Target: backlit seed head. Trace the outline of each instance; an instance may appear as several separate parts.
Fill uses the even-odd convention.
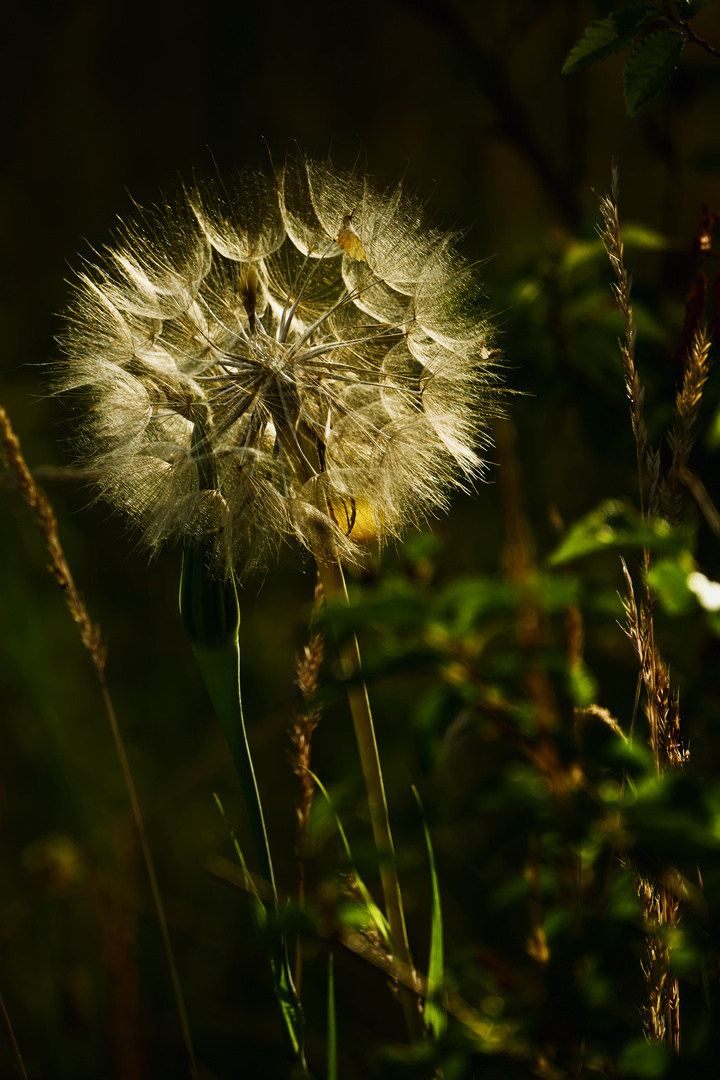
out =
[[[466,485],[483,471],[478,451],[498,394],[475,270],[456,252],[456,237],[439,232],[426,221],[422,206],[400,186],[380,192],[369,177],[297,156],[270,176],[250,171],[202,181],[120,226],[114,243],[79,275],[62,344],[65,356],[57,382],[59,389],[84,392],[86,407],[77,431],[83,458],[98,471],[101,494],[130,518],[151,550],[169,540],[213,537],[218,572],[243,574],[266,561],[282,538],[294,536],[319,558],[354,560],[364,543],[396,537],[408,526],[445,507],[451,488]]]

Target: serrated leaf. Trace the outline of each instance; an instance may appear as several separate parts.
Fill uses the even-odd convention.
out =
[[[635,115],[641,106],[665,86],[676,68],[685,45],[685,36],[673,30],[665,29],[650,35],[637,45],[630,55],[626,64],[624,75],[626,110],[629,117]]]
[[[659,19],[659,10],[647,4],[637,3],[628,6],[604,19],[592,22],[572,48],[562,67],[562,73],[567,74],[622,51],[629,46],[636,31],[650,21]]]

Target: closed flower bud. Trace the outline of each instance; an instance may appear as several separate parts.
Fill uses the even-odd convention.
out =
[[[243,574],[267,559],[282,538],[294,536],[320,559],[355,559],[363,543],[399,536],[406,527],[445,507],[452,487],[464,486],[483,471],[478,449],[498,395],[475,270],[457,252],[454,239],[429,225],[420,204],[399,187],[379,192],[368,177],[297,156],[270,177],[245,170],[226,184],[218,178],[204,181],[121,226],[101,263],[80,273],[62,343],[65,356],[57,382],[60,389],[86,394],[78,436],[84,460],[97,470],[101,494],[130,518],[151,550],[172,539],[211,542],[218,572]]]

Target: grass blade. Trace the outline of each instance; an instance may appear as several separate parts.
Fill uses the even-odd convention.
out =
[[[209,545],[201,543],[184,549],[180,591],[180,610],[184,628],[192,644],[193,651],[233,757],[249,821],[257,860],[261,875],[269,885],[273,914],[277,916],[278,904],[271,855],[260,796],[248,743],[241,698],[239,634],[240,612],[234,579],[220,580],[213,575]],[[309,1077],[304,1055],[304,1014],[296,992],[289,966],[285,934],[278,933],[267,943],[275,993],[280,1009],[285,1041],[297,1071],[298,1079]],[[268,911],[253,886],[250,890],[252,914],[257,930],[268,930]],[[231,831],[236,852],[248,879],[245,860],[236,838]]]
[[[25,499],[35,514],[49,557],[49,569],[63,591],[70,614],[79,628],[82,643],[89,653],[96,672],[140,843],[165,951],[183,1039],[192,1077],[199,1076],[179,975],[172,946],[166,915],[140,805],[106,676],[107,652],[99,626],[93,624],[75,581],[61,544],[53,508],[42,490],[37,486],[24,458],[20,444],[4,408],[0,405],[0,436],[9,466]]]
[[[412,787],[422,819],[431,880],[432,898],[431,926],[428,977],[428,992],[425,1002],[424,1019],[425,1025],[436,1040],[442,1038],[447,1028],[447,1014],[445,1005],[444,980],[444,940],[441,901],[433,849],[422,803],[417,789]]]
[[[359,892],[375,928],[390,951],[394,953],[391,931],[387,920],[375,903],[369,891],[356,870],[348,840],[340,820],[334,809],[328,792],[317,776],[310,771],[312,778],[328,804],[333,816],[343,847],[348,864],[351,868]]]

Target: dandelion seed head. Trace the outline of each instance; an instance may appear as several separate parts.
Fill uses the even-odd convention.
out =
[[[475,269],[457,252],[457,237],[441,233],[427,221],[421,204],[401,187],[380,191],[369,177],[297,155],[270,176],[251,171],[201,180],[120,226],[114,242],[78,276],[62,342],[64,356],[56,382],[59,389],[84,394],[84,412],[76,432],[83,459],[97,471],[100,494],[128,516],[151,551],[168,541],[213,537],[217,567],[240,576],[269,559],[281,539],[295,537],[319,558],[355,560],[367,541],[387,541],[446,507],[452,488],[467,486],[482,473],[487,420],[496,410],[498,387]]]

